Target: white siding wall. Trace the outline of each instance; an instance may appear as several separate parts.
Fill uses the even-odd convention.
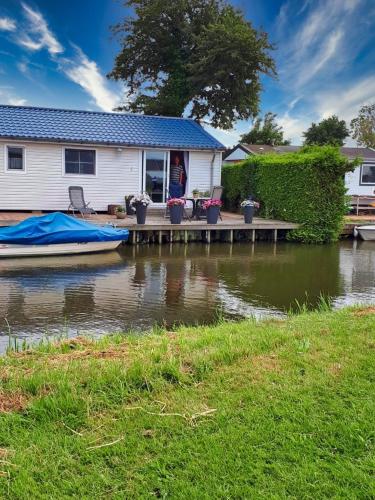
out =
[[[73,185],[83,186],[86,200],[90,201],[93,208],[100,211],[106,210],[109,203],[124,203],[124,195],[139,193],[139,179],[140,159],[139,150],[123,148],[121,153],[115,148],[85,146],[81,148],[96,149],[97,153],[97,176],[64,175],[63,160],[63,145],[55,144],[16,142],[25,147],[26,155],[26,172],[7,172],[5,164],[5,145],[12,142],[0,141],[0,210],[66,210],[69,204],[68,186]]]
[[[363,195],[367,196],[375,194],[375,185],[360,185],[360,175],[361,167],[359,166],[353,171],[355,172],[350,172],[345,175],[345,184],[348,190],[347,194],[352,195]]]
[[[212,163],[214,152],[190,152],[189,170],[188,174],[189,178],[188,185],[189,195],[193,189],[197,188],[201,191],[211,190],[213,185],[220,185],[221,181],[221,177],[222,153],[216,153],[214,162],[212,166]]]
[[[79,185],[83,187],[86,201],[90,201],[92,207],[98,211],[106,211],[108,204],[124,203],[124,196],[130,194],[138,194],[141,190],[141,151],[137,149],[123,148],[120,153],[116,148],[88,146],[82,146],[82,149],[96,149],[96,176],[64,175],[64,159],[63,148],[68,147],[81,147],[72,145],[51,144],[34,142],[6,141],[0,140],[0,210],[67,210],[69,203],[68,186],[73,185]],[[202,191],[210,190],[213,185],[220,185],[221,179],[221,173],[222,153],[216,153],[214,163],[212,167],[213,152],[205,152],[191,151],[189,157],[188,186],[189,194],[195,187]],[[26,163],[26,172],[12,172],[6,171],[5,158],[5,146],[13,144],[25,147]]]

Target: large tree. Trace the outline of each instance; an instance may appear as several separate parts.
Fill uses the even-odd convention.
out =
[[[231,128],[235,120],[251,118],[258,113],[261,87],[261,75],[276,76],[275,64],[270,52],[273,48],[266,33],[257,31],[239,10],[221,0],[175,0],[167,2],[163,0],[126,0],[125,6],[134,10],[135,16],[128,16],[119,24],[113,28],[120,38],[121,48],[109,78],[124,81],[129,89],[130,99],[120,109],[157,115],[180,116],[187,110],[194,119],[208,119],[214,127]]]
[[[349,131],[344,120],[340,120],[336,115],[331,116],[331,117],[324,119],[317,124],[313,123],[308,130],[303,133],[305,139],[304,144],[309,145],[329,145],[342,146],[344,145],[344,141],[349,135]]]
[[[242,135],[240,139],[242,143],[251,144],[283,145],[290,145],[290,140],[284,140],[284,133],[282,127],[277,124],[276,119],[277,115],[271,112],[265,113],[264,120],[260,116],[256,119],[252,128],[248,133]]]
[[[357,140],[357,143],[361,146],[365,146],[375,148],[375,104],[365,105],[360,108],[358,117],[351,121],[351,129],[353,138]]]

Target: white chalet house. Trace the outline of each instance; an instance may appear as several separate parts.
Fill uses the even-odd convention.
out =
[[[124,196],[147,191],[156,207],[165,205],[168,195],[170,167],[177,157],[185,172],[183,186],[186,195],[190,195],[194,188],[204,192],[220,184],[223,145],[208,133],[196,122],[190,119],[140,115],[136,114],[94,112],[4,105],[0,105],[0,210],[67,210],[69,203],[68,187],[72,185],[82,186],[87,200],[96,211],[106,211],[109,204],[124,204]]]
[[[345,178],[345,182],[349,195],[371,196],[375,195],[375,150],[364,147],[340,147],[341,153],[351,159],[358,157],[362,158],[363,163],[352,172],[346,174]],[[233,149],[227,152],[224,156],[223,161],[223,165],[236,163],[242,161],[250,155],[259,154],[295,152],[299,150],[301,146],[277,146],[245,144],[240,143],[236,145]]]

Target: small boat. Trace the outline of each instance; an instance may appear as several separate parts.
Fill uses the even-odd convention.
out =
[[[109,226],[100,227],[86,221],[77,219],[59,212],[55,212],[39,217],[31,217],[15,226],[0,229],[0,257],[32,257],[54,255],[67,255],[93,253],[113,250],[119,246],[122,241],[127,241],[129,233],[126,229],[119,230]]]
[[[363,225],[359,226],[356,226],[354,230],[354,235],[356,236],[359,234],[362,239],[366,241],[375,241],[375,225]]]

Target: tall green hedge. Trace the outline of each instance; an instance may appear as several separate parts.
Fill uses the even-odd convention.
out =
[[[241,163],[223,167],[222,181],[224,188],[224,203],[227,209],[237,211],[241,201],[251,194],[261,203],[261,214],[267,217],[294,222],[301,224],[300,228],[289,233],[288,238],[299,241],[323,243],[337,240],[343,225],[343,217],[347,210],[347,203],[344,176],[346,172],[353,170],[358,161],[351,162],[339,152],[339,149],[331,146],[303,148],[300,152],[284,154],[270,154],[253,156]]]

